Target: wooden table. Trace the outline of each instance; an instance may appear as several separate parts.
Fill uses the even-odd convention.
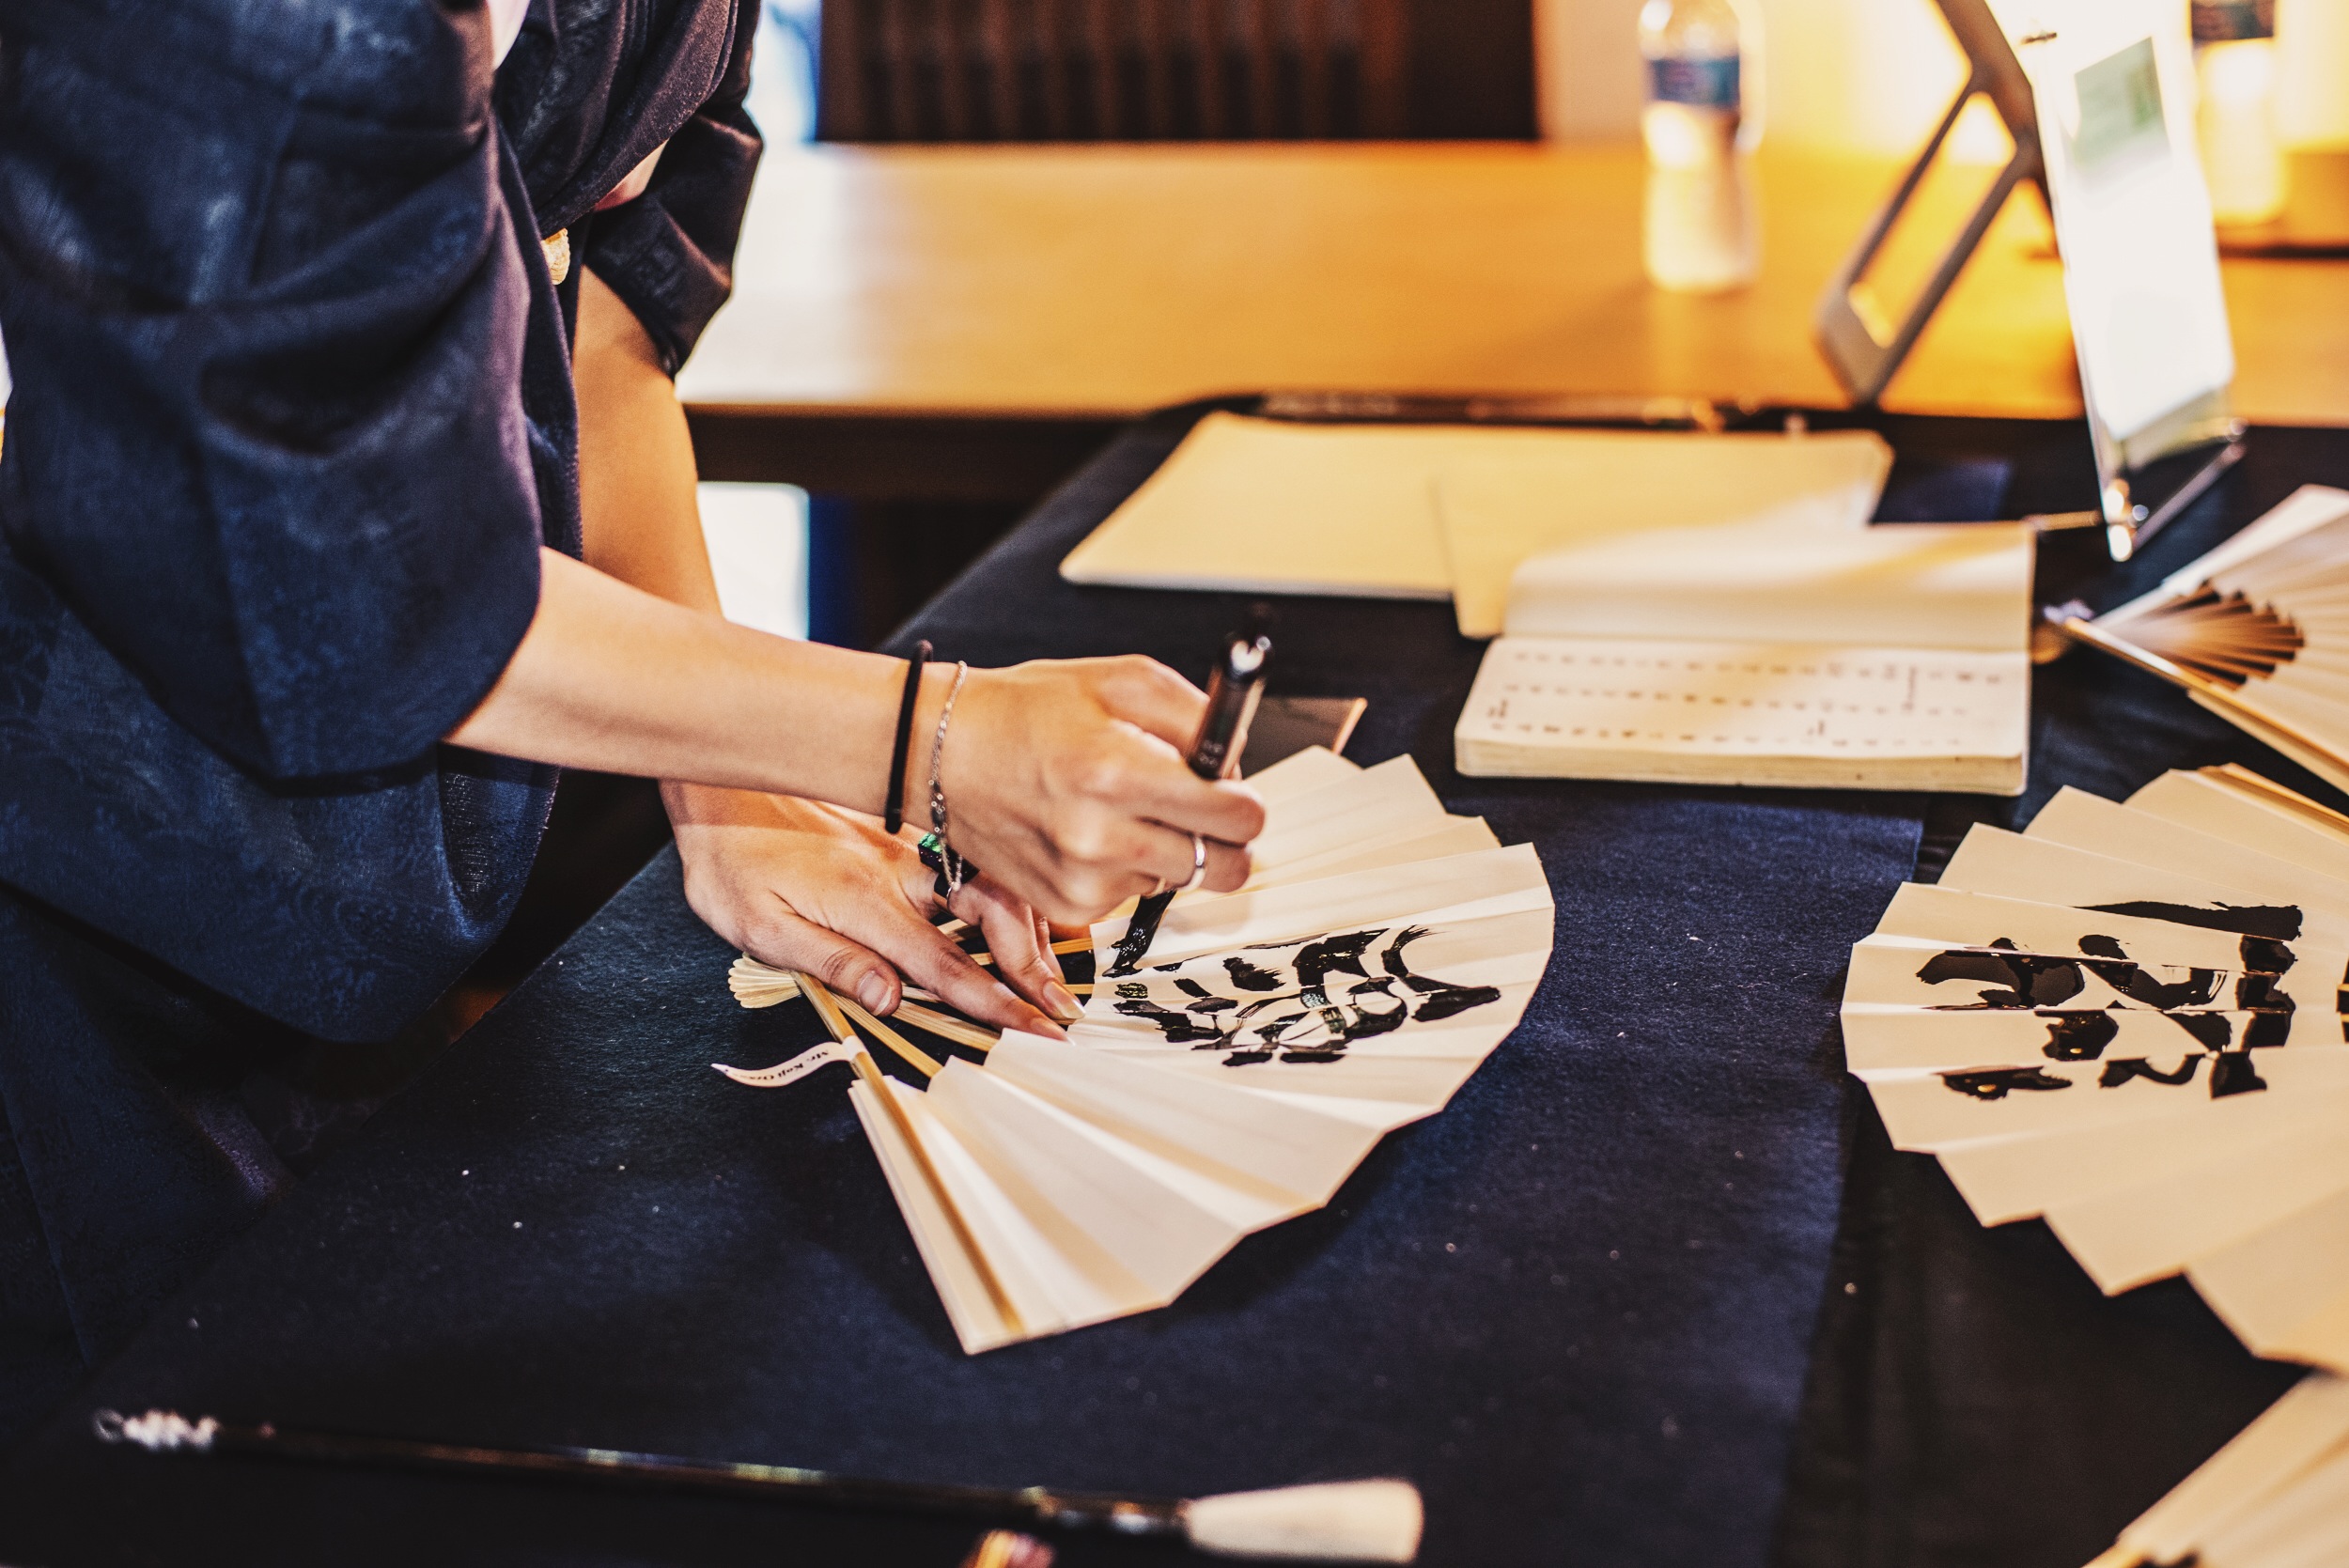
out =
[[[741,250],[737,293],[680,380],[709,457],[731,475],[841,482],[873,494],[982,497],[1027,481],[986,451],[1007,441],[1083,442],[1141,411],[1205,395],[1276,389],[1428,393],[1696,395],[1818,406],[1843,401],[1809,335],[1814,296],[1894,178],[1891,163],[1766,151],[1760,162],[1766,261],[1754,287],[1728,297],[1677,297],[1648,287],[1640,262],[1641,157],[1636,147],[1470,144],[774,149],[762,169]],[[2059,272],[2034,196],[2012,203],[1885,399],[1907,411],[2063,417],[2080,411]],[[2237,407],[2260,423],[2349,424],[2349,262],[2230,258],[2225,272],[2240,363]]]

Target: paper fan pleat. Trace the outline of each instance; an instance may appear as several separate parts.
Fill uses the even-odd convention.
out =
[[[2246,936],[2295,942],[2312,939],[2349,949],[2349,912],[2312,908],[2268,897],[2249,889],[1990,828],[1977,827],[1970,831],[1946,866],[1939,885],[1998,896],[2054,904],[2108,914],[2127,915]]]
[[[2295,860],[2327,877],[2349,882],[2349,837],[2328,832],[2312,822],[2232,787],[2204,772],[2170,772],[2144,787],[2127,800],[2129,806],[2178,824],[2207,823],[2218,835],[2263,854]]]
[[[1439,1110],[1518,1023],[1546,969],[1555,926],[1547,877],[1530,846],[1501,846],[1481,819],[1451,817],[1408,757],[1363,770],[1326,753],[1302,753],[1257,776],[1268,819],[1253,880],[1236,893],[1177,895],[1138,972],[1096,980],[1066,1041],[1009,1032],[996,1037],[922,1007],[901,1010],[903,1019],[981,1057],[897,1052],[927,1077],[926,1089],[884,1078],[864,1061],[851,1099],[961,1344],[972,1353],[1166,1305],[1245,1234],[1325,1205],[1388,1129]],[[830,1001],[821,985],[742,958],[729,974],[729,988],[746,1007],[805,996],[843,1038],[820,1061],[852,1059],[848,1017],[888,1044],[888,1024]],[[743,1083],[796,1082],[809,1068],[722,1069]],[[1093,928],[1097,975],[1126,929],[1117,919]]]
[[[2302,1356],[2311,1349],[2340,1350],[2339,1338],[2321,1332],[2325,1316],[2349,1290],[2349,1180],[2339,1179],[2337,1166],[2324,1170],[2327,1188],[2309,1201],[2287,1209],[2279,1202],[2269,1222],[2196,1256],[2186,1270],[2198,1291],[2248,1345],[2263,1355]]]
[[[2164,1278],[2349,1187],[2349,1145],[2331,1129],[2305,1125],[2270,1130],[2263,1145],[2235,1148],[2223,1161],[2180,1160],[2173,1170],[2128,1187],[2049,1203],[2044,1211],[2046,1222],[2100,1288],[2111,1293]]]
[[[1324,1113],[1270,1105],[1237,1085],[1169,1074],[1142,1059],[1018,1034],[1006,1034],[988,1065],[992,1072],[1108,1132],[1235,1185],[1253,1185],[1271,1201],[1310,1208],[1321,1204],[1377,1141],[1356,1126]]]
[[[2140,864],[2152,865],[2247,890],[2267,903],[2349,912],[2349,882],[2329,877],[2306,866],[2180,823],[2067,787],[2049,800],[2029,826],[2024,836],[2034,841],[2058,844]]]
[[[2186,1102],[2155,1121],[2054,1130],[2031,1137],[2007,1138],[1953,1145],[1939,1152],[1940,1164],[1981,1223],[1993,1225],[2037,1217],[2052,1203],[2080,1202],[2164,1179],[2173,1172],[2221,1171],[2304,1126],[2339,1126],[2349,1114],[2349,1088],[2284,1098],[2267,1094],[2232,1096],[2214,1103]]]

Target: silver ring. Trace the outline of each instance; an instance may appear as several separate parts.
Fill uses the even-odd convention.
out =
[[[1194,833],[1192,837],[1194,848],[1193,865],[1190,877],[1175,891],[1186,892],[1197,887],[1204,878],[1206,863],[1207,854],[1206,843],[1202,835]]]

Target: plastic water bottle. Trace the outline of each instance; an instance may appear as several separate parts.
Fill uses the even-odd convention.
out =
[[[2287,193],[2285,162],[2277,132],[2274,107],[2278,70],[2274,0],[2192,0],[2191,16],[2199,88],[2198,138],[2216,220],[2221,224],[2247,225],[2271,221],[2284,210]]]
[[[1750,163],[1760,121],[1747,114],[1746,59],[1751,53],[1748,24],[1729,0],[1647,0],[1640,14],[1640,41],[1647,73],[1647,101],[1641,122],[1648,161],[1644,225],[1644,258],[1649,279],[1660,287],[1676,291],[1717,292],[1742,287],[1753,279],[1759,264],[1758,207]]]

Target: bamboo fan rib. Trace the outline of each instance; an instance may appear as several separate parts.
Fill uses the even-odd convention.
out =
[[[2239,768],[2166,774],[2123,804],[2065,789],[2018,834],[1974,828],[1937,884],[1902,887],[1873,934],[1856,944],[1842,1012],[1848,1069],[1865,1082],[1896,1147],[1933,1153],[1983,1224],[2040,1217],[2107,1293],[2182,1274],[2254,1353],[2324,1368],[2126,1533],[2101,1566],[2194,1560],[2204,1568],[2273,1568],[2349,1559],[2349,1384],[2327,1374],[2349,1374],[2349,819]]]
[[[2141,598],[2094,619],[2053,612],[2059,629],[2077,640],[2141,666],[2187,690],[2195,699],[2341,787],[2349,789],[2349,491],[2312,486],[2302,488],[2279,506]]]
[[[1547,968],[1554,922],[1548,880],[1531,846],[1502,846],[1481,819],[1451,817],[1408,757],[1364,769],[1315,749],[1255,776],[1268,814],[1250,883],[1233,893],[1177,896],[1141,970],[1094,984],[1067,1041],[989,1032],[930,1004],[910,1001],[881,1021],[837,999],[846,1016],[919,1068],[928,1059],[891,1028],[904,1025],[972,1053],[942,1052],[922,1087],[861,1068],[850,1097],[965,1350],[974,1352],[1166,1305],[1245,1234],[1323,1206],[1388,1129],[1435,1112],[1516,1026]],[[743,1006],[768,1006],[812,991],[810,982],[742,958],[727,979]],[[779,1088],[840,1057],[838,1044],[769,1069],[719,1069],[746,1085]],[[1097,924],[1085,944],[1102,966],[1125,931],[1121,918]]]
[[[2207,588],[2169,600],[2129,620],[2126,638],[2141,648],[2204,675],[2239,689],[2248,679],[2271,676],[2279,665],[2290,663],[2307,645],[2306,636],[2288,615],[2271,605],[2255,604],[2239,592],[2224,593]]]

